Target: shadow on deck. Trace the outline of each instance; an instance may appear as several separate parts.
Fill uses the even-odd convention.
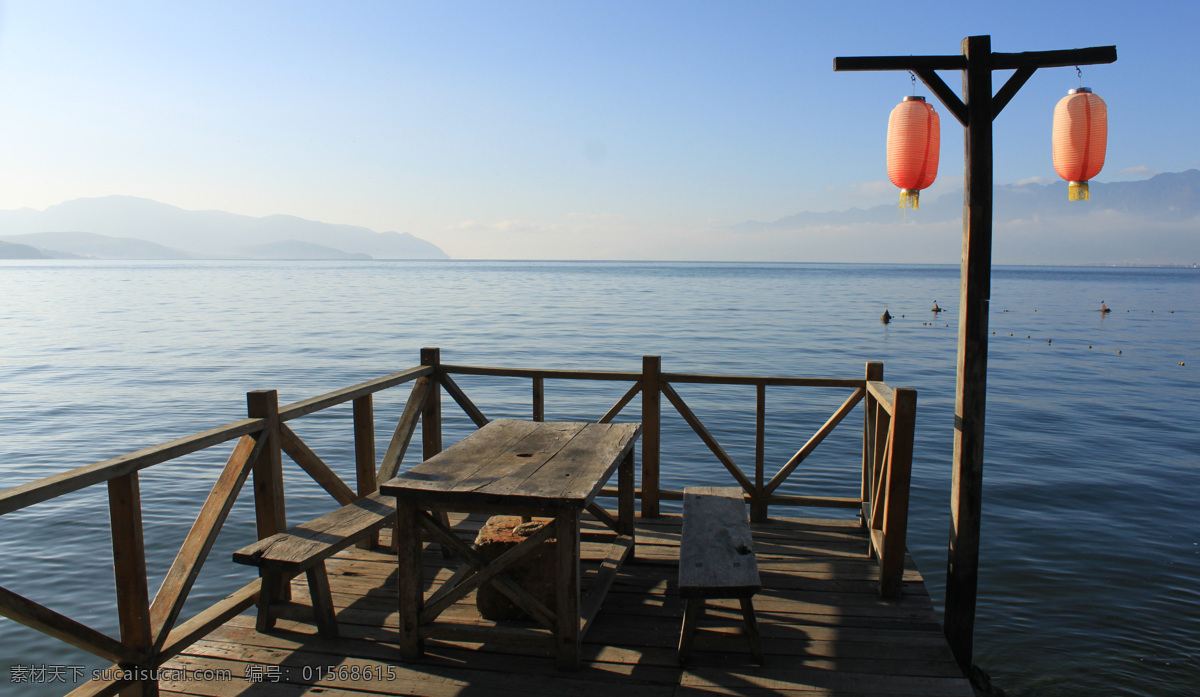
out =
[[[855,521],[779,518],[752,526],[764,589],[754,600],[766,655],[765,666],[754,665],[741,632],[738,601],[709,601],[687,669],[680,668],[675,655],[684,607],[676,592],[680,517],[668,514],[654,520],[637,519],[637,559],[622,568],[583,644],[583,666],[578,672],[559,672],[549,648],[429,640],[421,662],[400,661],[398,645],[395,556],[385,552],[349,549],[327,563],[341,638],[320,640],[311,624],[282,620],[271,634],[257,633],[252,612],[234,618],[166,664],[166,668],[229,670],[232,681],[161,681],[162,694],[251,697],[405,695],[436,697],[486,695],[562,695],[576,697],[660,697],[702,694],[741,695],[883,695],[972,696],[972,689],[959,671],[937,621],[924,582],[910,557],[906,557],[902,597],[891,601],[879,598],[879,562],[867,557],[868,533]],[[473,593],[442,616],[465,625],[492,624],[477,617]],[[452,572],[436,547],[425,551],[426,577],[445,579]],[[467,517],[455,527],[472,538],[481,520]],[[296,599],[307,602],[303,575],[292,585]],[[590,547],[584,543],[585,571]]]

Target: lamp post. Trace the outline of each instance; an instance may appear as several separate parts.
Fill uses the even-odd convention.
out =
[[[946,637],[964,674],[970,675],[978,578],[987,362],[988,313],[990,288],[993,194],[992,121],[1038,68],[1113,63],[1117,58],[1115,46],[1018,53],[992,53],[990,35],[963,38],[960,55],[917,56],[835,57],[834,71],[906,70],[914,72],[964,127],[965,156],[963,238],[961,263],[950,533],[943,626]],[[962,100],[944,83],[935,70],[960,70],[962,75]],[[1015,70],[998,92],[992,94],[992,70]]]

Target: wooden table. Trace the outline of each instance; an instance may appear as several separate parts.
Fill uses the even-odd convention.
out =
[[[581,638],[594,618],[618,568],[633,552],[634,516],[634,446],[642,425],[556,422],[532,422],[502,419],[490,422],[460,442],[380,486],[380,493],[396,497],[399,571],[399,607],[402,657],[415,660],[424,654],[424,639],[435,635],[464,640],[504,640],[553,639],[560,669],[578,668]],[[442,511],[548,517],[554,520],[490,563],[443,525]],[[540,630],[506,624],[465,626],[434,621],[446,609],[488,580],[545,628]],[[505,570],[550,538],[555,538],[555,610],[551,610],[506,576]],[[580,515],[586,509],[616,533],[607,535],[608,548],[599,573],[581,598],[580,548]],[[465,563],[427,599],[424,594],[421,533],[423,529]],[[614,472],[618,471],[618,515],[614,517],[592,501]]]

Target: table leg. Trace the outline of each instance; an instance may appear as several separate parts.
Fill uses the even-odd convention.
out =
[[[411,502],[398,501],[396,526],[398,558],[398,606],[401,656],[406,659],[417,659],[424,655],[423,642],[420,636],[419,618],[423,605],[422,548],[417,509]]]
[[[618,466],[618,526],[620,534],[635,537],[635,525],[634,521],[635,509],[635,472],[634,451],[632,448]],[[630,547],[630,559],[633,555],[634,548]]]
[[[560,512],[555,520],[557,549],[556,616],[556,630],[555,635],[559,669],[573,670],[578,668],[581,641],[580,630],[580,537],[579,525],[580,511],[573,509]]]

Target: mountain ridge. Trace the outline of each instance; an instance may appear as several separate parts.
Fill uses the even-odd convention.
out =
[[[320,222],[283,214],[255,217],[214,210],[191,211],[143,197],[117,196],[72,199],[39,211],[29,208],[0,211],[0,240],[47,249],[37,242],[52,238],[56,251],[97,258],[119,259],[262,258],[308,258],[449,259],[448,255],[436,245],[405,232],[377,232],[361,226]],[[69,241],[62,235],[84,233],[99,237]],[[312,258],[296,250],[307,250],[318,255]],[[162,248],[154,251],[138,242]]]

